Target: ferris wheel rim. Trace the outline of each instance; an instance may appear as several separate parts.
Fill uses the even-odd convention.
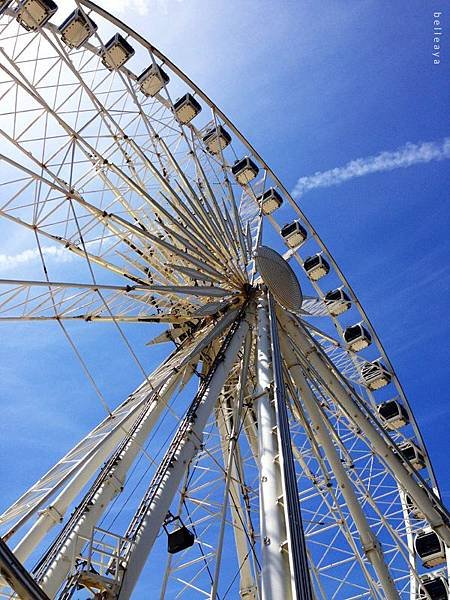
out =
[[[427,467],[434,490],[439,494],[439,489],[437,481],[425,442],[400,380],[396,374],[394,367],[375,329],[357,296],[354,290],[315,228],[290,194],[276,174],[248,140],[234,124],[199,86],[194,82],[162,52],[124,22],[103,8],[88,0],[78,0],[78,4],[87,8],[98,14],[126,32],[144,47],[146,48],[162,61],[192,89],[200,96],[203,100],[225,123],[267,171],[280,188],[294,210],[307,225],[317,243],[326,254],[343,285],[350,294],[352,302],[361,315],[380,351],[382,357],[394,377],[394,381],[400,395],[412,418],[412,424],[415,434],[425,453],[427,461]],[[50,23],[43,26],[50,26]]]
[[[427,468],[435,493],[440,496],[439,486],[425,441],[401,382],[379,336],[354,290],[331,253],[314,227],[280,179],[246,137],[228,117],[194,81],[161,51],[145,38],[119,18],[90,0],[76,0],[79,4],[99,14],[118,27],[125,31],[140,44],[149,50],[165,64],[202,98],[205,103],[223,120],[232,131],[271,175],[285,195],[293,209],[308,226],[316,241],[330,260],[334,269],[345,287],[349,291],[351,298],[369,329],[380,351],[381,355],[393,376],[401,398],[407,407],[412,418],[413,429],[418,440],[425,453],[427,461]]]
[[[394,377],[405,405],[409,408],[409,404],[402,390],[401,385],[377,335],[374,330],[365,312],[348,282],[314,228],[274,173],[246,139],[232,123],[202,91],[180,70],[168,59],[148,42],[115,17],[88,0],[80,0],[79,4],[91,10],[100,14],[117,26],[126,31],[161,60],[181,78],[186,84],[198,94],[213,111],[233,132],[243,144],[268,172],[283,192],[296,212],[308,226],[318,244],[330,259],[336,273],[346,288],[350,292],[353,302],[369,327]],[[414,413],[409,409],[410,414],[413,420],[414,429],[428,460],[428,471],[435,488],[437,484],[431,464],[428,458],[427,450],[415,420]]]

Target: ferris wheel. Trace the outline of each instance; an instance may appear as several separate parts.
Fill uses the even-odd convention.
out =
[[[0,598],[194,598],[262,600],[386,599],[441,600],[448,598],[449,515],[442,504],[427,450],[394,369],[356,295],[313,226],[269,166],[219,108],[170,60],[128,26],[88,0],[79,0],[63,18],[53,0],[0,1],[0,211],[2,227],[30,246],[40,266],[31,277],[0,278],[0,328],[11,321],[34,321],[36,329],[51,321],[61,330],[102,407],[104,418],[0,515]],[[142,384],[114,407],[102,390],[98,375],[71,334],[76,322],[102,336],[110,328],[142,374]],[[144,329],[150,353],[161,348],[165,358],[148,374],[130,337],[131,327]],[[56,269],[52,261],[55,256],[65,257]]]

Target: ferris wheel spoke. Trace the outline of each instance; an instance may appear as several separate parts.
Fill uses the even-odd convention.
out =
[[[130,145],[132,145],[137,154],[148,163],[147,159],[136,144],[134,144],[134,140],[126,137],[124,132],[110,110],[99,100],[99,96],[95,94],[96,88],[91,89],[80,74],[83,69],[79,70],[75,69],[64,47],[60,42],[59,38],[56,35],[54,44],[49,38],[47,38],[54,48],[58,49],[61,59],[66,67],[72,72],[73,77],[77,80],[80,87],[91,101],[94,107],[97,109],[95,114],[112,134],[116,131],[120,132]],[[138,114],[144,114],[141,106],[137,101],[137,110]],[[125,86],[124,95],[130,93],[130,88]],[[135,101],[137,100],[136,94],[132,94]],[[124,155],[128,161],[130,156]],[[153,129],[152,133],[155,138],[155,132]],[[145,123],[149,124],[148,118]],[[158,175],[161,179],[161,176],[158,171]],[[102,85],[99,82],[98,86]]]
[[[64,282],[40,281],[9,279],[0,279],[0,285],[15,285],[25,287],[50,287],[69,288],[91,290],[106,290],[117,291],[126,293],[135,292],[152,292],[173,294],[182,294],[204,296],[213,296],[222,297],[230,294],[230,292],[217,287],[199,286],[192,286],[148,285],[149,284],[141,285],[136,284],[134,285],[121,286],[106,284],[96,284]]]
[[[132,144],[134,144],[134,142],[132,141],[129,142]],[[173,194],[173,190],[171,190],[172,192]],[[134,147],[136,148],[135,144]]]
[[[228,256],[234,268],[241,277],[240,272],[237,266],[239,263],[239,257],[232,251],[232,247],[227,242],[225,238],[227,237],[222,228],[222,221],[211,217],[215,214],[202,191],[203,180],[200,179],[196,182],[199,188],[198,194],[193,191],[190,197],[182,187],[179,187],[180,191],[192,210],[198,214],[205,231],[209,231],[211,239],[216,241],[220,248],[219,252],[224,253]],[[205,173],[202,171],[200,162],[195,149],[195,143],[192,142],[194,161],[197,172],[200,176]],[[205,210],[207,206],[209,210]]]
[[[78,256],[107,269],[119,275],[127,278],[142,285],[148,284],[145,279],[132,274],[128,272],[123,268],[110,262],[103,257],[87,251],[86,246],[80,247],[68,239],[51,234],[41,227],[28,223],[9,213],[0,210],[0,215],[30,230],[37,232],[56,243],[63,246],[69,251]],[[202,276],[203,280],[214,279],[220,282],[224,282],[224,277],[213,269],[201,261],[189,256],[185,253],[162,241],[158,237],[143,231],[125,221],[119,217],[104,216],[100,210],[96,209],[95,214],[102,214],[101,219],[106,220],[109,218],[121,224],[126,226],[128,230],[138,234],[142,237],[152,240],[176,254],[180,256],[187,262],[200,269],[199,273],[206,272]],[[119,240],[125,240],[126,234],[119,236]],[[173,268],[179,266],[174,263]],[[118,235],[117,229],[113,232]]]
[[[235,264],[237,259],[230,251],[229,247],[221,241],[221,239],[217,234],[218,230],[216,226],[215,220],[211,219],[210,213],[205,212],[205,208],[199,201],[196,193],[193,191],[191,196],[188,195],[183,188],[179,187],[179,191],[183,196],[190,208],[190,213],[197,214],[200,223],[195,227],[199,229],[198,233],[205,237],[205,240],[209,245],[212,252],[226,257],[230,260],[230,265],[233,271],[234,272],[239,273],[239,271]]]
[[[384,349],[350,285],[318,233],[276,175],[228,118],[178,67],[131,28],[88,0],[76,0],[74,13],[59,27],[48,2],[14,2],[0,8],[0,134],[3,142],[0,214],[8,237],[20,232],[7,269],[15,276],[0,278],[0,321],[58,322],[109,414],[0,516],[1,530],[26,568],[38,556],[33,575],[52,599],[106,593],[116,600],[129,600],[150,549],[156,557],[169,550],[166,571],[154,560],[150,577],[161,575],[160,597],[219,599],[237,597],[260,600],[271,595],[311,599],[428,598],[429,581],[446,590],[446,570],[433,571],[443,561],[450,538],[449,517],[439,498],[435,477],[416,422]],[[114,326],[145,379],[115,410],[104,396],[70,336],[68,323],[82,321]],[[169,343],[176,349],[148,376],[126,334],[123,323],[147,324],[149,345]],[[299,284],[298,304],[288,313],[281,299],[293,297],[282,272],[286,264]],[[266,242],[272,246],[274,279],[262,275],[260,248]],[[425,534],[438,550],[432,566],[419,548]],[[141,63],[149,65],[140,76],[132,70]],[[275,296],[267,315],[266,294]],[[1,589],[0,595],[13,598],[14,590]],[[37,3],[42,9],[41,17],[29,9]],[[79,45],[74,33],[87,36]],[[45,276],[36,275],[35,260]]]
[[[198,298],[227,298],[230,292],[215,287],[163,286],[122,286],[76,283],[39,281],[13,280],[1,279],[0,284],[0,320],[29,320],[42,321],[46,320],[77,319],[89,322],[104,322],[113,321],[134,323],[153,322],[181,322],[202,319],[192,310]],[[226,306],[221,303],[219,307],[222,309]],[[188,300],[182,301],[184,295]]]
[[[205,203],[211,206],[211,211],[215,216],[219,226],[220,234],[224,244],[229,246],[235,257],[239,256],[234,237],[230,233],[217,201],[216,197],[200,160],[199,160],[196,154],[194,157],[198,175],[201,186],[204,186],[208,196],[202,193],[202,197]],[[209,198],[210,202],[208,202],[207,197]]]
[[[231,206],[233,218],[232,218],[224,202],[224,211],[226,212],[227,220],[227,224],[231,224],[234,220],[234,227],[230,233],[232,234],[236,244],[240,250],[241,256],[245,259],[247,253],[247,249],[242,228],[242,224],[232,184],[231,183],[228,174],[231,169],[224,157],[223,149],[221,147],[219,155],[220,159],[222,172],[225,183],[225,188],[228,193],[227,194],[228,201]],[[218,125],[217,115],[213,111],[214,123],[215,128],[217,129]],[[246,190],[246,186],[244,186],[244,191]]]
[[[213,275],[221,277],[220,273],[202,261],[194,258],[170,244],[142,229],[127,222],[120,217],[113,215],[112,213],[105,215],[103,211],[76,197],[77,201],[83,204],[84,207],[98,215],[101,219],[106,221],[111,220],[127,227],[131,229],[134,233],[143,235],[170,252],[183,258],[183,260],[196,265]],[[144,189],[137,184],[117,167],[111,163],[108,168],[117,175],[137,193],[145,198],[155,205],[155,203]],[[55,114],[34,91],[31,95],[46,108],[53,113],[53,115],[61,126],[80,143],[77,134]],[[21,85],[20,80],[4,67],[5,71],[16,81],[17,85]],[[92,155],[101,158],[94,148],[88,146],[87,149]],[[99,173],[104,183],[111,187],[108,179],[105,174]],[[161,206],[156,204],[157,210],[162,210]],[[116,196],[121,197],[121,195],[116,192]]]

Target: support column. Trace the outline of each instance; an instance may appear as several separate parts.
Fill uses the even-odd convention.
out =
[[[344,468],[330,436],[323,416],[318,406],[317,401],[307,381],[287,338],[283,335],[280,340],[281,348],[289,370],[311,420],[313,433],[323,449],[353,520],[357,528],[362,546],[367,557],[373,566],[386,598],[393,600],[399,599],[400,597],[386,565],[380,544],[370,527],[366,517],[356,496],[353,486]]]
[[[283,367],[281,356],[276,313],[273,299],[269,293],[268,297],[269,303],[270,331],[273,366],[275,406],[277,421],[277,430],[279,450],[279,459],[283,489],[285,518],[288,541],[288,550],[292,581],[292,595],[298,600],[312,600],[313,596],[308,563],[306,545],[301,513],[290,431],[284,380]]]
[[[219,354],[206,388],[197,396],[179,427],[164,458],[151,483],[125,535],[130,541],[129,552],[118,600],[124,600],[130,598],[142,570],[185,472],[188,466],[202,444],[203,430],[216,403],[221,390],[235,362],[249,328],[248,320],[241,320]]]
[[[355,425],[361,430],[377,453],[390,470],[398,482],[413,500],[417,507],[422,511],[433,530],[440,536],[447,546],[450,546],[450,527],[425,490],[414,478],[401,461],[400,457],[388,443],[361,409],[350,392],[336,374],[334,365],[324,354],[300,324],[292,317],[280,311],[279,317],[294,343],[301,353],[308,360],[309,368],[317,375],[331,395],[341,407]]]
[[[258,399],[256,404],[258,429],[259,467],[260,482],[259,486],[260,508],[260,524],[262,561],[261,572],[261,592],[262,600],[292,600],[291,572],[288,555],[283,549],[287,536],[283,507],[280,501],[282,497],[282,486],[281,475],[278,459],[278,445],[276,431],[276,416],[272,401],[272,389],[273,377],[270,346],[270,334],[266,300],[264,296],[260,296],[257,307],[258,329],[257,359]]]
[[[14,553],[19,560],[24,562],[54,526],[61,523],[70,505],[93,476],[96,471],[108,458],[121,441],[133,427],[137,419],[142,418],[137,411],[132,411],[130,415],[108,436],[89,460],[77,472],[50,505],[41,511],[37,520],[14,548]],[[176,384],[179,380],[179,375],[172,376],[159,393],[155,393],[146,412],[143,428],[144,435],[147,436],[161,413],[171,395]],[[140,447],[137,440],[133,447],[136,454]]]
[[[47,553],[46,557],[37,570],[37,578],[43,588],[50,597],[54,597],[70,571],[72,564],[73,557],[79,553],[85,542],[82,538],[89,538],[93,529],[112,500],[122,491],[127,473],[142,448],[160,413],[175,389],[181,376],[177,373],[163,388],[160,393],[144,414],[138,418],[119,450],[108,461],[72,517]]]
[[[217,552],[214,578],[210,600],[215,600],[217,596],[225,530],[227,509],[229,507],[235,542],[237,559],[240,566],[239,572],[240,580],[240,598],[249,600],[256,597],[256,587],[250,564],[249,556],[252,551],[245,530],[247,522],[245,510],[242,505],[241,489],[243,466],[239,449],[238,439],[242,424],[242,409],[246,389],[250,356],[252,345],[252,337],[250,331],[245,341],[243,359],[238,383],[239,395],[231,398],[231,402],[235,402],[232,415],[226,398],[221,398],[217,411],[217,425],[219,430],[224,461],[226,468],[226,477],[220,530],[217,543]]]

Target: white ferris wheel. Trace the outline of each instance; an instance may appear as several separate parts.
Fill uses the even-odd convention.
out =
[[[134,30],[88,0],[74,1],[73,10],[63,21],[53,0],[0,1],[0,210],[2,226],[32,242],[40,266],[34,279],[15,276],[0,279],[0,329],[11,321],[53,322],[61,330],[104,409],[104,418],[0,515],[0,598],[132,598],[281,600],[372,599],[446,600],[448,596],[449,514],[443,506],[424,442],[389,359],[351,287],[311,223],[264,160],[222,112],[180,69]],[[115,407],[102,392],[94,366],[88,363],[71,332],[75,321],[101,336],[110,327],[142,373],[142,383]],[[145,329],[151,352],[161,347],[167,357],[149,373],[142,365],[129,335],[132,327]],[[51,253],[69,257],[57,279],[52,276]]]

